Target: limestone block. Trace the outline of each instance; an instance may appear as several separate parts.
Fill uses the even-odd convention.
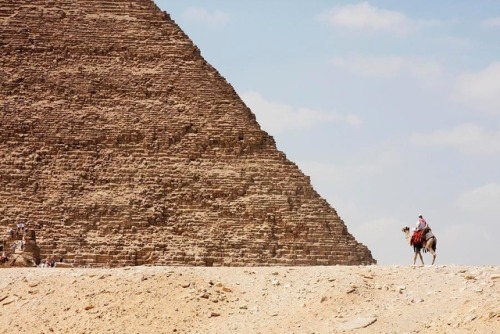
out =
[[[256,119],[231,86],[201,55],[200,51],[170,17],[161,12],[151,0],[50,1],[0,0],[0,197],[1,229],[21,219],[30,223],[35,232],[41,256],[63,257],[69,263],[88,266],[163,265],[204,265],[209,266],[370,264],[375,262],[369,250],[354,239],[335,210],[315,192],[308,177],[276,147],[275,140],[261,129]]]

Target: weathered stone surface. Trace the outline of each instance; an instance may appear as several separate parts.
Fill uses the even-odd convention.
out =
[[[367,327],[372,324],[376,322],[377,318],[375,317],[368,317],[366,318],[356,318],[337,325],[337,328],[341,330],[353,330]]]
[[[219,266],[371,264],[375,261],[366,247],[355,240],[333,208],[315,192],[306,176],[276,148],[273,138],[261,130],[254,116],[223,77],[202,58],[198,49],[167,14],[160,11],[151,0],[78,1],[74,0],[54,1],[0,0],[0,226],[8,226],[19,220],[26,221],[36,232],[42,256],[62,256],[69,264],[94,266],[117,266],[146,264]]]

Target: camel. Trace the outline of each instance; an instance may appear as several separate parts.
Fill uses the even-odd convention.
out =
[[[417,264],[416,263],[417,256],[418,254],[423,266],[424,264],[423,258],[421,252],[422,248],[425,252],[429,251],[433,256],[432,261],[432,265],[434,265],[436,257],[436,253],[437,239],[430,230],[425,233],[424,238],[421,244],[414,245],[414,253],[413,265]],[[411,245],[411,235],[409,227],[405,227],[401,230],[405,235],[405,237]]]

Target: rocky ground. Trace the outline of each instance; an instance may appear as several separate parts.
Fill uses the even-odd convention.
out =
[[[0,277],[0,333],[329,333],[500,333],[500,267],[430,266],[423,267],[401,266],[335,266],[331,267],[280,267],[220,268],[184,267],[129,267],[117,269],[20,268],[2,269]]]

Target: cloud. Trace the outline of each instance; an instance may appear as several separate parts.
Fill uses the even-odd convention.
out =
[[[184,14],[183,14],[185,18],[189,20],[211,25],[225,25],[229,20],[229,15],[223,11],[217,10],[215,12],[211,13],[205,9],[200,7],[190,7],[185,10]]]
[[[438,263],[446,263],[464,265],[498,265],[498,255],[496,237],[500,231],[498,224],[493,224],[489,226],[480,225],[477,220],[471,220],[468,222],[461,223],[455,220],[452,225],[441,227],[439,234],[435,233],[438,239],[437,258]],[[432,231],[436,231],[435,227]]]
[[[401,231],[405,224],[393,218],[386,217],[372,220],[363,223],[357,227],[353,228],[352,233],[357,240],[368,246],[374,256],[380,265],[407,263],[411,261],[413,252],[408,242]],[[389,248],[387,245],[391,245]]]
[[[372,6],[367,2],[363,2],[358,4],[344,6],[335,8],[320,15],[320,19],[332,26],[358,31],[376,31],[393,33],[398,34],[405,34],[416,29],[417,23],[399,12],[376,8]]]
[[[338,68],[344,69],[359,75],[369,77],[379,77],[388,78],[406,75],[417,79],[427,84],[431,84],[435,85],[442,81],[441,79],[445,77],[443,67],[440,62],[434,60],[422,59],[411,57],[389,56],[370,56],[352,55],[347,57],[336,57],[332,59],[331,63]]]
[[[404,226],[404,224],[395,219],[391,218],[379,218],[362,224],[357,227],[357,231],[364,235],[368,238],[376,240],[382,240],[385,234],[386,236],[388,230],[393,232],[397,231],[398,233]],[[404,237],[404,235],[401,231],[400,237]]]
[[[437,38],[437,42],[441,44],[446,44],[454,48],[469,48],[473,47],[474,44],[472,40],[468,38],[463,37],[451,36],[441,36]]]
[[[343,182],[347,184],[351,184],[360,179],[370,179],[378,177],[395,167],[400,166],[403,161],[401,156],[394,152],[390,151],[377,151],[360,159],[347,162],[340,164],[332,164],[316,161],[303,161],[297,162],[307,175],[314,175],[314,180],[320,183],[339,182]]]
[[[468,123],[466,124],[459,125],[451,129],[441,130],[431,133],[419,133],[413,134],[411,140],[414,145],[421,146],[448,147],[453,148],[463,153],[474,155],[491,155],[500,153],[500,130],[489,132],[483,128],[477,125]]]
[[[360,126],[361,120],[354,115],[340,115],[332,112],[328,112],[301,107],[297,108],[284,104],[265,100],[259,92],[247,92],[240,95],[249,108],[255,113],[258,121],[262,128],[270,133],[274,134],[283,132],[289,130],[312,127],[319,123],[326,122],[342,122],[354,126]]]
[[[451,245],[450,250],[454,259],[460,258],[462,264],[470,263],[473,264],[494,264],[498,262],[496,237],[500,232],[500,226],[497,221],[500,216],[500,183],[492,182],[458,194],[454,203],[454,216],[452,220],[453,224],[448,224],[442,227],[442,231],[438,237],[442,241],[441,245]],[[468,244],[467,251],[457,245]]]
[[[466,211],[483,215],[487,214],[491,217],[500,217],[500,184],[496,183],[491,183],[460,194],[457,200],[457,205],[462,209]]]
[[[444,77],[444,71],[442,66],[440,62],[433,60],[418,60],[409,58],[404,60],[404,70],[412,76],[424,82],[429,83],[433,82]]]
[[[452,96],[455,100],[473,108],[494,113],[500,113],[500,62],[495,62],[484,69],[477,72],[465,72],[460,75],[457,80],[453,91]]]
[[[484,27],[489,27],[487,28],[494,27],[500,27],[500,16],[498,17],[497,17],[486,19],[481,22],[481,26]]]
[[[403,59],[400,57],[367,57],[356,55],[346,57],[336,57],[332,59],[332,64],[335,66],[363,76],[388,77],[393,77],[397,75],[402,71],[403,65]]]

